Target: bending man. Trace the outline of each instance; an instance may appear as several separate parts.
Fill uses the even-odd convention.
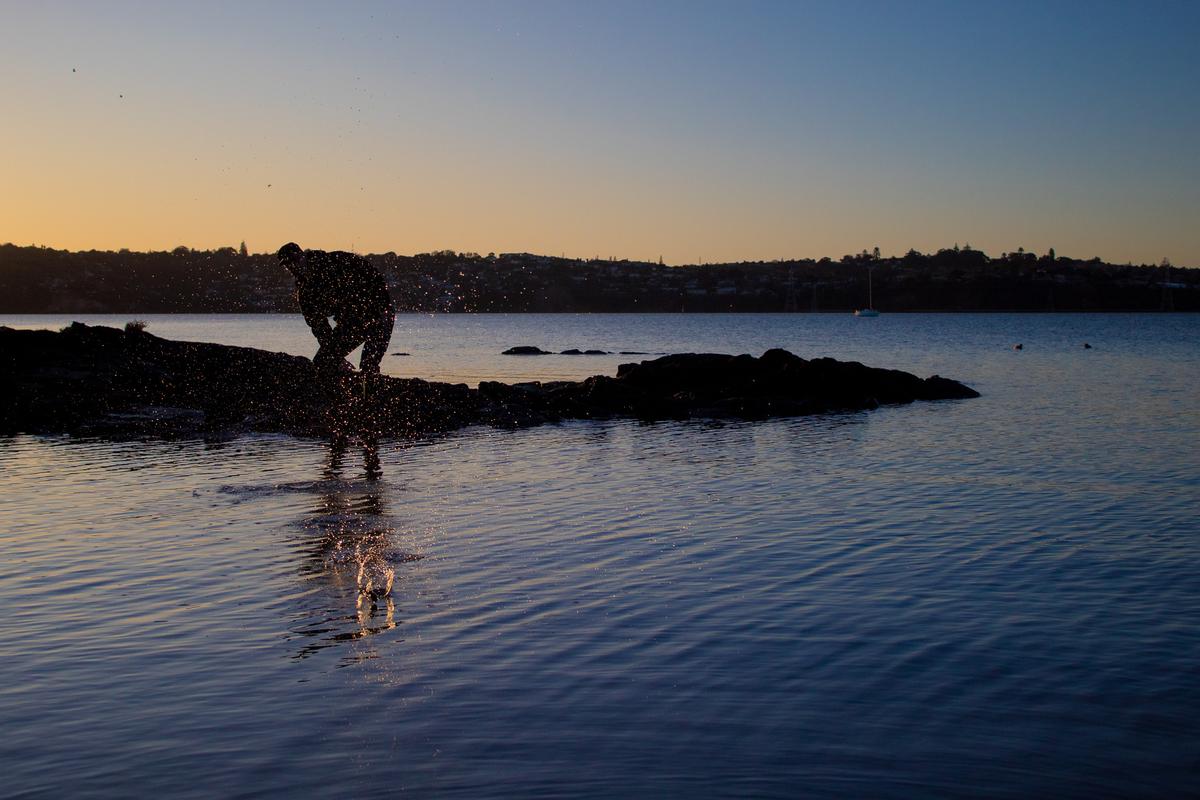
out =
[[[280,248],[276,257],[295,277],[301,311],[319,344],[319,349],[313,360],[320,370],[340,369],[347,355],[362,343],[361,372],[379,374],[381,361],[386,352],[395,320],[394,308],[383,275],[363,257],[340,251],[303,250],[294,241]],[[337,324],[331,327],[330,317]]]

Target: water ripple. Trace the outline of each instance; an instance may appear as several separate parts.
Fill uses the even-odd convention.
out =
[[[1033,320],[1005,318],[959,328],[909,359],[975,383],[986,395],[977,401],[753,424],[578,422],[523,431],[472,430],[424,443],[326,443],[257,436],[226,442],[118,442],[22,437],[0,439],[0,599],[0,755],[12,793],[29,796],[129,793],[182,796],[404,793],[444,796],[743,796],[870,797],[1189,796],[1200,783],[1194,744],[1200,736],[1199,540],[1200,474],[1195,333],[1163,328],[1183,344],[1105,345],[1103,369],[1038,350],[1095,322],[1047,318],[1044,338],[1029,334]],[[900,333],[880,326],[881,343],[846,340],[865,362],[883,362]],[[1016,372],[1011,351],[987,348],[1006,337],[1027,342]]]

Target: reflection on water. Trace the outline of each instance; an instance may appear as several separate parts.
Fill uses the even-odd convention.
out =
[[[909,358],[984,389],[982,399],[753,424],[575,422],[518,431],[466,430],[419,445],[247,436],[215,446],[186,441],[92,441],[38,437],[0,439],[0,755],[5,793],[20,797],[160,796],[707,797],[1183,797],[1200,787],[1200,637],[1198,396],[1200,340],[1194,317],[944,317],[878,320],[829,354],[902,367]],[[663,342],[660,347],[717,350],[753,349],[739,330],[785,345],[811,332],[832,340],[852,319],[682,320],[662,339],[660,320],[549,320],[544,343]],[[531,319],[506,327],[456,318],[431,325],[481,326],[479,353],[530,340]]]
[[[306,641],[294,657],[302,659],[336,643],[361,639],[396,628],[396,607],[392,593],[398,564],[419,559],[419,555],[394,551],[395,521],[388,515],[378,445],[375,441],[354,442],[341,437],[329,443],[327,459],[320,480],[310,486],[319,503],[296,523],[302,532],[295,544],[302,557],[298,571],[303,580],[311,583],[318,598],[307,597],[304,610],[298,613],[290,631]],[[351,451],[361,452],[361,473],[355,474],[347,463]]]

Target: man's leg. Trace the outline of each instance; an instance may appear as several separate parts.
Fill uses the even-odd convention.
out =
[[[336,372],[345,361],[346,356],[362,341],[361,337],[356,338],[348,331],[339,325],[334,329],[332,334],[322,342],[313,360],[320,371]]]
[[[365,373],[373,373],[378,374],[380,370],[380,364],[389,344],[395,320],[394,311],[389,310],[371,323],[367,330],[360,362],[360,370]]]

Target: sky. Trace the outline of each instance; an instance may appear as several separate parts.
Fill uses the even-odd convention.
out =
[[[246,243],[252,252],[268,252],[293,239],[306,247],[409,254],[443,249],[659,260],[674,264],[832,256],[879,247],[885,255],[967,244],[995,255],[1015,248],[1117,262],[1200,264],[1200,2],[855,2],[649,2],[260,2],[0,2],[0,241],[72,249],[206,249]]]

